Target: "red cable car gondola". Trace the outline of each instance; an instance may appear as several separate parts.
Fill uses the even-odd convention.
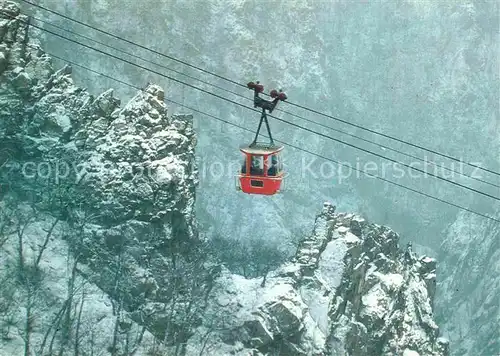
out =
[[[250,82],[247,87],[254,90],[254,107],[258,107],[262,108],[261,118],[259,124],[254,140],[251,144],[240,147],[240,151],[244,154],[245,159],[238,175],[239,182],[238,189],[248,194],[253,194],[272,195],[280,192],[284,175],[281,153],[283,146],[279,146],[274,144],[266,114],[266,109],[270,113],[274,110],[279,100],[283,101],[287,99],[286,95],[281,91],[272,90],[269,95],[274,99],[271,101],[265,100],[259,97],[259,93],[263,92],[264,88],[261,84]],[[269,134],[270,142],[266,144],[257,142],[258,135],[263,121],[265,122]]]

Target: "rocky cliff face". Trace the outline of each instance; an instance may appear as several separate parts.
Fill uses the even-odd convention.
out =
[[[190,348],[193,356],[202,344],[208,354],[224,355],[229,354],[247,355],[250,349],[254,355],[305,355],[448,355],[448,340],[439,337],[439,328],[434,321],[433,304],[436,282],[436,261],[425,256],[417,258],[409,246],[404,253],[398,246],[399,236],[388,228],[368,223],[354,214],[335,213],[333,205],[326,203],[323,212],[317,217],[313,233],[302,241],[293,260],[270,274],[264,279],[245,280],[240,277],[226,273],[217,280],[216,296],[210,303],[207,314],[212,316],[193,339]]]
[[[196,141],[191,116],[169,116],[163,100],[163,89],[151,84],[121,108],[111,89],[96,97],[73,85],[69,66],[54,72],[49,59],[28,36],[27,16],[22,16],[14,3],[2,1],[0,17],[0,139],[2,196],[6,199],[2,208],[2,235],[6,248],[5,264],[20,267],[19,277],[26,282],[26,268],[32,268],[39,274],[48,273],[53,266],[43,264],[43,254],[50,250],[51,239],[57,237],[66,241],[73,266],[72,271],[109,294],[115,302],[113,313],[118,316],[127,313],[157,337],[168,342],[180,342],[188,337],[191,326],[196,325],[202,302],[184,307],[190,297],[206,295],[208,275],[199,252],[199,241],[194,212],[197,171],[194,155]],[[11,232],[20,230],[14,226],[30,225],[42,216],[52,216],[54,225],[46,241],[37,246],[32,235],[20,240],[18,254]],[[62,304],[71,302],[63,294],[50,296]],[[20,215],[21,200],[31,208]],[[28,254],[41,255],[34,262],[28,261]],[[61,258],[68,253],[61,251]]]
[[[442,261],[440,265],[443,275],[438,286],[436,306],[437,310],[436,317],[443,329],[444,335],[451,341],[454,346],[452,354],[457,356],[474,355],[488,356],[500,354],[500,281],[499,277],[500,265],[500,224],[465,213],[459,215],[458,219],[446,232],[441,248]],[[497,206],[496,211],[490,215],[500,217],[500,207]]]
[[[428,355],[443,356],[448,354],[446,341],[439,338],[432,307],[435,290],[435,261],[428,258],[416,258],[409,248],[406,252],[399,251],[397,234],[387,228],[370,224],[356,216],[336,213],[333,205],[327,204],[316,220],[313,233],[302,241],[293,260],[259,279],[246,279],[212,263],[207,243],[199,238],[194,213],[197,172],[194,156],[196,142],[191,116],[168,115],[163,99],[163,89],[154,85],[148,86],[123,107],[110,90],[96,97],[73,85],[69,66],[54,72],[50,60],[28,36],[24,17],[13,3],[0,1],[0,167],[2,192],[0,206],[0,318],[2,334],[0,354],[31,354],[50,355],[69,350],[77,354],[95,354],[104,350],[116,355],[271,355]]]

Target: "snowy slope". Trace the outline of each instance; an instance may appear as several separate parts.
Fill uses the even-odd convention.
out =
[[[27,306],[31,304],[34,328],[30,337],[30,347],[34,355],[52,355],[58,353],[62,345],[57,338],[57,330],[68,327],[65,323],[66,319],[61,317],[67,310],[69,287],[76,259],[70,254],[71,249],[62,237],[69,227],[63,222],[58,222],[51,232],[50,241],[43,253],[39,266],[44,278],[39,287],[33,290],[33,299],[30,299],[30,286],[16,284],[15,269],[18,263],[18,253],[17,236],[11,236],[8,242],[1,247],[0,262],[0,276],[2,295],[0,299],[0,305],[9,309],[0,309],[0,327],[1,333],[0,356],[12,356],[23,355],[25,350],[24,327]],[[83,354],[103,355],[103,350],[113,343],[114,329],[117,321],[129,326],[119,331],[131,338],[128,347],[129,351],[136,349],[137,355],[145,355],[154,346],[154,337],[147,331],[132,321],[128,315],[122,313],[117,320],[112,299],[103,291],[84,277],[90,271],[81,264],[76,270],[72,300],[74,310],[70,315],[72,338],[78,338],[79,343],[77,348],[72,342],[61,348],[68,353],[72,353],[76,350]],[[56,221],[51,216],[40,216],[38,220],[28,225],[25,231],[24,257],[28,262],[36,259],[47,233]],[[120,339],[118,344],[125,349],[125,339]],[[3,213],[7,208],[3,201],[0,205]],[[29,206],[23,206],[22,211],[29,212]],[[140,336],[143,342],[136,343]]]

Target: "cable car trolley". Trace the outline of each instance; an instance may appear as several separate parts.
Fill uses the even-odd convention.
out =
[[[245,193],[250,194],[273,195],[280,192],[284,175],[281,153],[284,147],[274,143],[268,121],[266,111],[272,113],[278,102],[286,100],[287,97],[283,91],[271,90],[270,95],[273,101],[265,100],[258,96],[264,91],[264,86],[256,82],[251,82],[247,84],[248,88],[254,90],[254,108],[258,107],[262,108],[261,117],[255,137],[251,144],[241,146],[240,151],[244,154],[245,158],[244,162],[237,177],[238,181],[237,188]],[[265,122],[269,137],[269,143],[256,142],[263,122]]]

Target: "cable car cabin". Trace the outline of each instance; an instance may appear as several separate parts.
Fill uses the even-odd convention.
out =
[[[257,144],[240,147],[240,151],[244,154],[245,159],[238,176],[239,180],[239,189],[245,193],[250,194],[273,195],[280,192],[280,190],[284,176],[281,152],[284,146],[280,146]]]
[[[257,82],[249,82],[246,86],[254,91],[254,107],[258,107],[262,108],[261,116],[255,137],[252,143],[247,146],[240,147],[240,149],[245,156],[245,159],[238,176],[239,182],[237,189],[249,194],[273,195],[280,192],[282,185],[282,181],[284,177],[283,166],[280,154],[284,147],[275,145],[272,136],[267,117],[266,110],[270,113],[274,110],[279,101],[283,101],[287,99],[286,94],[281,91],[273,90],[269,93],[273,101],[266,100],[259,97],[259,93],[263,93],[264,87]],[[269,144],[258,143],[257,141],[262,124],[265,123],[270,140]]]

